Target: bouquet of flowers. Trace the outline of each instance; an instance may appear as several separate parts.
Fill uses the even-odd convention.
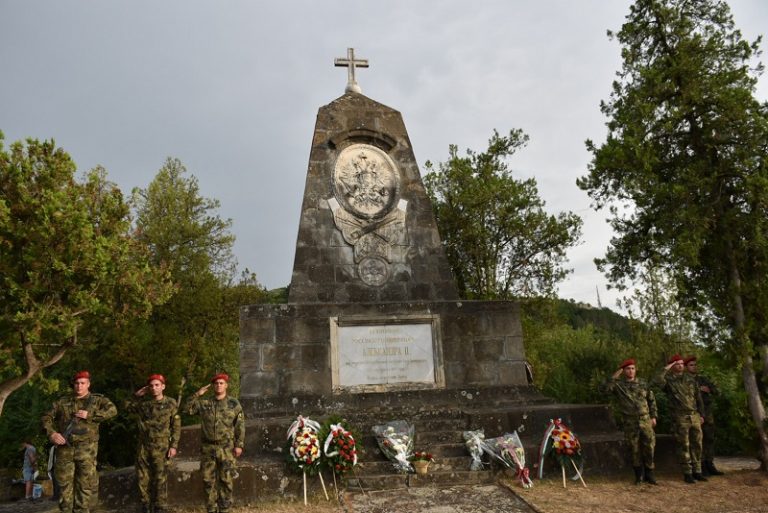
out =
[[[482,470],[485,465],[482,460],[483,448],[483,444],[485,439],[484,430],[477,430],[475,431],[464,431],[463,436],[467,449],[469,452],[472,459],[470,467],[470,470]]]
[[[396,470],[404,473],[414,471],[409,460],[413,453],[414,426],[405,421],[399,420],[380,425],[373,426],[372,431],[376,438],[379,447],[384,455],[393,462]]]
[[[485,440],[481,443],[484,451],[507,467],[516,471],[515,478],[519,480],[523,487],[527,489],[533,487],[533,483],[531,479],[529,470],[526,466],[525,453],[523,445],[516,431],[512,433],[507,433],[499,437]]]
[[[321,454],[320,449],[320,445],[317,434],[320,428],[319,423],[310,419],[299,416],[291,425],[287,432],[289,461],[297,471],[315,473],[319,464]]]
[[[413,462],[418,461],[433,462],[435,461],[433,455],[430,453],[422,451],[416,451],[410,456],[409,461]]]
[[[565,487],[565,469],[568,467],[573,467],[582,484],[586,487],[580,471],[583,461],[581,444],[577,436],[559,418],[551,420],[545,432],[540,450],[539,467],[539,478],[543,477],[544,458],[548,455],[553,455],[561,467],[563,474],[563,482]]]
[[[323,445],[323,452],[327,463],[334,473],[343,474],[351,470],[353,466],[357,464],[357,456],[356,443],[351,433],[340,423],[336,424],[331,424]]]

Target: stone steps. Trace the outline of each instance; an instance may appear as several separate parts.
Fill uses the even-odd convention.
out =
[[[452,469],[446,470],[434,470],[430,467],[428,474],[424,476],[413,474],[365,474],[357,473],[357,477],[348,478],[347,483],[349,491],[355,491],[360,485],[365,490],[378,490],[433,486],[450,486],[460,484],[464,485],[483,484],[490,484],[496,482],[496,474],[489,470],[476,471]]]
[[[471,459],[462,442],[426,446],[422,449],[438,454],[427,476],[398,474],[391,463],[377,449],[366,445],[361,452],[359,462],[353,474],[349,474],[344,485],[351,491],[359,490],[360,485],[365,491],[427,486],[450,486],[460,484],[485,484],[494,482],[504,467],[496,461],[490,462],[487,455],[483,458],[488,464],[484,470],[474,471],[469,470]],[[267,454],[247,455],[238,462],[238,477],[235,481],[235,501],[243,503],[257,497],[301,498],[302,493],[302,476],[288,469],[283,455],[277,453]],[[631,475],[627,462],[627,453],[621,432],[580,434],[585,461],[584,472],[588,475],[622,472]],[[186,456],[176,459],[168,481],[169,494],[176,505],[203,504],[202,479],[199,470],[199,460]],[[102,474],[100,497],[105,505],[115,510],[135,505],[136,498],[134,469],[130,467]],[[672,436],[658,435],[656,452],[657,466],[666,470],[675,470]],[[533,478],[538,474],[538,450],[541,440],[524,437],[523,442],[526,452],[526,463]],[[323,494],[318,477],[308,477],[309,492],[318,496]],[[545,476],[559,475],[559,469],[551,458],[545,462]],[[326,469],[324,473],[327,487],[331,487],[332,478]]]
[[[346,419],[356,435],[359,464],[345,482],[349,489],[381,490],[413,486],[440,486],[495,482],[495,476],[505,467],[485,456],[486,470],[469,471],[471,460],[462,435],[463,431],[483,429],[487,439],[517,430],[526,452],[526,462],[532,476],[538,473],[538,451],[544,431],[551,418],[559,417],[576,432],[582,443],[585,463],[584,470],[588,475],[603,474],[619,471],[630,473],[623,436],[615,427],[609,409],[604,405],[555,404],[544,400],[523,404],[514,402],[517,395],[506,396],[508,390],[497,390],[498,394],[475,390],[471,400],[457,392],[463,403],[438,407],[431,405],[399,408],[392,402],[373,407],[376,411],[345,410],[340,404],[334,414]],[[239,476],[235,484],[235,498],[242,500],[255,496],[300,497],[302,490],[302,478],[288,469],[285,460],[286,430],[296,417],[290,414],[270,417],[259,416],[247,419],[245,453],[238,465]],[[414,449],[432,453],[436,459],[427,476],[398,474],[379,449],[371,430],[372,426],[402,419],[415,425]],[[196,459],[199,453],[199,432],[197,426],[183,427],[176,468],[169,482],[169,492],[176,502],[192,504],[202,500],[202,481]],[[670,437],[659,436],[657,443],[657,465],[674,470]],[[551,459],[545,462],[545,476],[559,471]],[[318,478],[314,477],[309,480],[310,489],[322,494]],[[123,486],[123,500],[135,500],[135,492],[129,494]],[[132,472],[120,478],[135,483]],[[313,415],[312,419],[323,422],[326,415]],[[332,479],[326,471],[326,480]]]

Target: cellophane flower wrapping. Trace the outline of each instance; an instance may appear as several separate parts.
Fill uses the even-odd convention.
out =
[[[308,418],[299,416],[291,425],[287,433],[287,438],[289,446],[289,460],[297,471],[313,474],[318,470],[321,455],[320,444],[317,434],[320,428],[320,424]]]
[[[326,459],[328,466],[337,474],[344,474],[352,469],[357,463],[357,454],[356,443],[351,433],[340,424],[331,424],[323,445],[323,453]]]
[[[530,472],[526,465],[525,450],[517,432],[510,433],[506,433],[500,437],[484,440],[482,444],[483,449],[490,456],[516,472],[515,478],[519,480],[525,489],[534,486],[530,476]]]
[[[379,425],[373,426],[372,431],[376,438],[379,447],[384,455],[393,463],[396,470],[404,473],[413,472],[413,468],[409,460],[413,453],[414,426],[405,421],[398,420]]]
[[[472,459],[470,466],[470,470],[482,470],[485,464],[482,460],[483,451],[483,443],[485,439],[484,431],[482,430],[466,431],[462,433],[468,451]]]

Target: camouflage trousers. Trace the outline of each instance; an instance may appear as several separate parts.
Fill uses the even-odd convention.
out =
[[[98,478],[96,467],[96,460],[98,449],[98,443],[76,443],[78,444],[57,447],[54,471],[60,488],[59,503],[59,508],[62,513],[88,513],[93,501],[97,500]]]
[[[168,462],[167,458],[168,444],[166,440],[163,444],[139,443],[136,464],[137,479],[141,503],[146,506],[152,505],[156,508],[167,508],[167,470]]]
[[[233,481],[236,474],[235,465],[235,458],[233,452],[234,445],[230,442],[226,444],[209,444],[203,443],[201,449],[201,468],[206,498],[206,508],[208,513],[225,513],[229,511],[232,503]]]
[[[702,460],[707,461],[713,461],[715,454],[714,448],[715,442],[715,428],[714,419],[706,417],[701,427],[703,439],[702,440]]]
[[[655,433],[650,417],[646,415],[647,416],[630,418],[626,417],[623,420],[625,439],[631,452],[632,462],[632,467],[645,467],[649,469],[654,469]]]
[[[682,415],[673,418],[673,433],[675,437],[678,461],[684,474],[697,473],[701,473],[702,435],[701,420],[698,414]]]

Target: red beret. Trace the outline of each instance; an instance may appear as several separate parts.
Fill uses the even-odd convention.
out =
[[[687,364],[692,361],[696,361],[697,359],[697,357],[692,355],[684,359],[684,364],[688,365]]]
[[[620,368],[623,369],[628,366],[632,365],[636,365],[636,363],[634,359],[630,358],[625,360],[620,364]]]
[[[148,385],[151,381],[156,380],[160,381],[161,383],[165,384],[165,379],[163,375],[159,374],[151,374],[147,379],[147,381]]]
[[[83,370],[76,373],[73,378],[73,381],[80,379],[86,379],[90,380],[90,375],[89,371],[85,370]]]
[[[671,364],[679,360],[683,360],[683,359],[679,354],[675,354],[669,359],[668,364]]]
[[[211,384],[212,383],[220,379],[226,381],[224,382],[228,382],[230,378],[229,378],[228,374],[224,373],[218,373],[220,374],[216,374],[211,380]]]

